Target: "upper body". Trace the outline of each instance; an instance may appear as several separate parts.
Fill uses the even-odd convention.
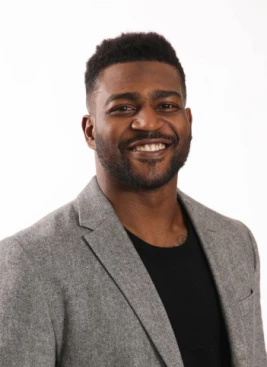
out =
[[[168,317],[166,305],[159,296],[157,285],[144,262],[140,258],[130,239],[129,234],[154,247],[167,249],[184,245],[190,236],[182,204],[198,235],[199,245],[208,261],[207,267],[214,282],[227,332],[233,366],[262,367],[267,364],[261,320],[259,278],[259,262],[256,244],[247,228],[238,222],[225,218],[197,203],[180,192],[177,199],[178,172],[185,162],[189,153],[191,140],[192,112],[186,105],[186,89],[183,69],[173,49],[164,38],[155,34],[126,34],[114,40],[104,41],[87,65],[86,80],[88,115],[84,116],[82,126],[87,143],[95,151],[96,177],[75,201],[45,218],[32,227],[2,242],[1,247],[0,329],[1,365],[6,366],[168,366],[193,367],[183,358],[174,334],[175,329]],[[173,281],[173,291],[179,295],[179,289]],[[209,356],[201,362],[207,363]]]
[[[77,199],[47,216],[31,227],[1,242],[0,247],[0,325],[0,360],[3,367],[41,367],[130,366],[151,366],[183,367],[183,360],[164,306],[150,277],[112,206],[105,196],[94,178]],[[259,259],[256,245],[249,230],[241,223],[222,216],[196,202],[179,191],[178,195],[198,233],[213,274],[220,298],[230,342],[233,366],[244,367],[264,367],[266,363],[260,306],[259,273]],[[178,297],[182,296],[177,288]]]

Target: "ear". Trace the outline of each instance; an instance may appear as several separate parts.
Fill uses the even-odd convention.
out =
[[[95,142],[95,121],[92,115],[84,115],[82,121],[82,127],[86,141],[88,145],[90,148],[95,150],[96,149]]]
[[[192,118],[192,113],[190,108],[187,108],[185,109],[186,117],[190,125],[190,127],[192,126],[193,116]]]

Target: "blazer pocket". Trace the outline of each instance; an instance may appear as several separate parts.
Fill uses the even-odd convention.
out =
[[[252,288],[251,290],[251,294],[245,298],[240,300],[239,298],[239,304],[242,316],[244,317],[250,313],[252,311],[253,307],[254,294]]]

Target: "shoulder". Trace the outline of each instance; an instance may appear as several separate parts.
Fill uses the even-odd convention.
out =
[[[202,221],[206,223],[211,229],[229,232],[245,232],[247,236],[250,231],[245,224],[238,220],[224,215],[214,210],[192,198],[178,189],[178,196],[181,200],[188,212],[194,217],[198,217],[202,219]]]
[[[75,200],[65,205],[50,213],[29,227],[15,234],[0,241],[0,254],[10,257],[22,256],[26,257],[30,260],[45,261],[51,257],[56,248],[59,252],[63,244],[69,242],[81,230],[78,224],[78,217]]]
[[[84,240],[84,236],[89,233],[101,223],[109,215],[114,215],[114,211],[111,205],[100,189],[95,176],[74,200],[52,212],[31,226],[5,239],[0,242],[0,252],[7,252],[11,256],[10,250],[13,246],[13,254],[23,250],[25,255],[31,260],[42,267],[46,264],[58,262],[58,265],[63,266],[69,259],[84,253],[85,249]]]

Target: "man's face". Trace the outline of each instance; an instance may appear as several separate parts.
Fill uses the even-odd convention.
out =
[[[105,174],[119,183],[133,188],[154,189],[161,187],[170,181],[184,164],[189,153],[191,138],[191,113],[189,109],[185,109],[180,79],[178,72],[174,67],[165,63],[154,61],[131,62],[113,65],[105,69],[100,75],[95,98],[93,115],[89,117],[84,128],[89,146],[96,150],[97,165],[100,165]]]

